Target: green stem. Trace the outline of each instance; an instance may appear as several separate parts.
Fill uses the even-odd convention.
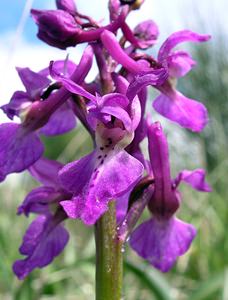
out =
[[[96,224],[95,227],[96,253],[96,300],[121,300],[122,283],[123,269],[122,250],[123,242],[116,240],[116,214],[115,203],[113,200],[109,205],[109,209],[99,220]]]

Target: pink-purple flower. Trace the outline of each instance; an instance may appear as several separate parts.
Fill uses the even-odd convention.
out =
[[[184,222],[175,216],[175,214],[181,203],[181,197],[178,188],[179,183],[182,181],[188,184],[198,191],[210,192],[211,188],[205,181],[205,171],[201,169],[190,171],[186,170],[181,172],[174,181],[171,179],[169,162],[168,148],[167,141],[160,124],[158,122],[148,126],[149,152],[150,158],[151,174],[154,178],[154,192],[148,203],[148,207],[153,216],[150,219],[142,223],[132,234],[130,240],[131,247],[141,256],[148,261],[155,267],[164,272],[168,271],[174,264],[178,256],[183,255],[189,248],[196,234],[196,230],[193,225]]]
[[[69,234],[62,224],[67,218],[79,219],[88,226],[96,225],[108,210],[111,202],[115,202],[116,210],[113,219],[117,221],[115,241],[123,243],[129,238],[131,247],[142,257],[155,267],[164,272],[168,271],[174,264],[177,258],[188,250],[196,234],[196,230],[194,226],[183,221],[177,217],[178,210],[183,200],[179,191],[179,185],[182,181],[197,191],[208,192],[212,191],[205,179],[206,172],[202,169],[182,170],[175,179],[171,179],[167,139],[160,124],[155,120],[155,116],[145,115],[148,99],[151,98],[148,87],[156,89],[160,94],[154,99],[150,99],[155,110],[167,119],[195,132],[201,132],[208,122],[207,110],[203,104],[185,96],[176,89],[176,81],[192,70],[196,63],[189,53],[174,47],[184,42],[202,43],[208,40],[210,36],[184,30],[171,34],[160,47],[156,58],[144,51],[158,43],[159,30],[157,24],[151,20],[142,21],[132,30],[126,21],[132,10],[140,8],[144,1],[110,0],[108,5],[110,20],[105,26],[90,17],[79,12],[73,0],[56,0],[57,9],[49,10],[40,10],[32,9],[31,14],[38,27],[38,37],[49,45],[63,49],[83,43],[86,45],[78,65],[69,60],[50,61],[50,66],[36,73],[28,68],[17,68],[18,74],[26,90],[15,92],[8,103],[0,107],[11,121],[20,119],[20,123],[12,122],[0,124],[0,181],[4,180],[8,174],[21,172],[27,170],[41,185],[29,192],[18,209],[18,215],[37,215],[26,231],[19,250],[24,257],[14,262],[13,269],[19,279],[23,279],[36,268],[41,268],[52,262],[63,250],[69,239]],[[84,153],[79,159],[64,164],[44,157],[44,146],[40,139],[41,135],[52,136],[66,133],[75,128],[77,120],[89,134],[93,147],[90,153]],[[150,218],[134,228],[146,207],[150,210]],[[97,74],[88,82],[87,77],[94,62],[97,67]],[[144,138],[149,142],[148,152],[150,160],[142,145]],[[150,117],[154,121],[150,126]]]
[[[18,260],[13,264],[13,270],[19,279],[24,279],[34,268],[41,268],[51,263],[55,257],[61,253],[69,239],[69,235],[66,229],[61,224],[67,217],[59,203],[61,200],[70,198],[71,194],[67,192],[59,185],[58,172],[63,165],[57,162],[45,159],[40,159],[30,168],[30,172],[34,178],[41,182],[43,186],[33,189],[27,196],[22,204],[18,209],[18,214],[24,214],[28,217],[32,212],[38,215],[35,220],[31,223],[26,232],[19,250],[22,255],[26,256],[24,259]]]

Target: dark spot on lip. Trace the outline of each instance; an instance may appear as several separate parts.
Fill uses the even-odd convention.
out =
[[[105,154],[104,157],[105,159],[107,156],[107,154]]]
[[[100,155],[96,158],[99,159],[103,158],[102,157],[102,155]]]
[[[114,124],[116,118],[113,116],[111,116],[111,123]]]
[[[112,140],[113,139],[109,138],[107,139],[109,144],[112,144]]]
[[[104,147],[100,147],[100,150],[104,150]]]
[[[111,145],[105,145],[106,149],[107,148]]]
[[[104,162],[104,159],[102,159],[100,163],[101,166]]]

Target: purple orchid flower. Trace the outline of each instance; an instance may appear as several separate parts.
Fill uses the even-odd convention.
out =
[[[38,160],[41,156],[44,150],[43,146],[38,136],[38,130],[48,123],[51,116],[68,100],[71,95],[68,90],[62,87],[57,92],[53,93],[44,101],[34,101],[26,113],[25,119],[22,124],[9,123],[1,124],[0,127],[0,138],[2,141],[2,146],[0,149],[0,181],[3,181],[8,174],[16,172],[20,172],[26,169]],[[85,50],[78,66],[70,77],[72,81],[81,84],[84,80],[90,69],[92,64],[93,54],[92,48],[89,45]],[[54,130],[51,128],[46,128],[46,132],[49,130]],[[64,124],[65,120],[59,120]],[[62,130],[62,128],[58,128],[58,130]]]
[[[176,90],[172,85],[170,80],[163,76],[163,81],[160,81],[153,86],[162,93],[158,96],[153,103],[154,109],[162,115],[184,127],[196,132],[200,131],[204,128],[208,121],[207,111],[204,105],[192,99],[186,97]],[[183,76],[196,64],[189,55],[188,53],[182,51],[174,52],[170,51],[178,44],[186,41],[197,42],[202,42],[206,41],[211,37],[208,35],[202,35],[186,30],[172,34],[165,42],[164,42],[159,51],[157,63],[154,59],[154,66],[159,70],[166,69],[169,75],[172,76],[176,75],[178,77]],[[101,39],[104,46],[115,60],[123,66],[126,70],[132,74],[137,75],[131,84],[134,85],[138,85],[138,90],[141,90],[140,85],[143,87],[148,85],[152,85],[147,75],[152,69],[140,61],[137,62],[129,56],[119,44],[114,36],[111,32],[105,31],[101,34]]]
[[[62,185],[68,190],[74,194],[72,201],[65,201],[61,202],[68,216],[72,218],[81,218],[85,224],[90,225],[94,224],[98,219],[108,208],[108,202],[117,198],[130,190],[141,177],[143,170],[143,165],[137,160],[126,152],[124,149],[132,140],[134,131],[138,124],[138,111],[140,114],[140,108],[136,109],[136,105],[140,105],[137,99],[129,105],[129,101],[126,96],[117,93],[113,93],[102,97],[97,97],[96,104],[91,105],[88,116],[90,124],[96,128],[96,148],[92,153],[75,162],[68,164],[61,170],[59,174]]]
[[[62,199],[70,199],[72,195],[61,188],[58,177],[58,171],[62,168],[62,164],[57,162],[42,158],[35,163],[30,169],[32,176],[43,184],[43,186],[33,189],[27,196],[22,204],[18,209],[18,215],[23,213],[27,216],[31,213],[38,214],[38,217],[31,223],[24,236],[22,244],[19,249],[21,254],[27,256],[25,259],[15,261],[13,269],[19,279],[23,279],[36,268],[41,268],[51,263],[55,257],[61,253],[69,240],[69,235],[65,228],[61,224],[67,217],[59,203]],[[55,213],[52,213],[54,206],[55,208]]]
[[[168,153],[168,147],[166,138],[159,123],[157,122],[148,127],[149,151],[151,167],[154,178],[154,192],[148,204],[149,209],[153,215],[153,217],[140,225],[132,234],[130,240],[131,247],[142,257],[151,263],[155,267],[164,272],[168,271],[174,264],[178,256],[183,255],[189,248],[196,234],[196,230],[193,226],[178,219],[175,214],[179,207],[180,203],[180,195],[177,188],[181,180],[188,184],[198,191],[210,192],[211,188],[205,181],[205,171],[201,169],[190,171],[185,170],[180,173],[174,181],[171,180]]]
[[[208,122],[207,111],[204,105],[195,100],[186,97],[175,89],[170,80],[169,80],[158,88],[161,93],[155,100],[153,104],[154,109],[161,114],[172,121],[176,122],[180,125],[193,131],[198,132],[202,130]],[[187,52],[179,51],[172,51],[173,48],[179,44],[187,41],[194,42],[204,42],[210,39],[210,35],[201,35],[188,30],[184,30],[172,34],[162,45],[158,54],[158,63],[168,68],[169,74],[171,77],[178,78],[187,74],[196,63]]]
[[[69,235],[66,230],[63,226],[59,224],[62,220],[59,215],[54,216],[40,215],[33,221],[28,229],[24,235],[23,242],[20,248],[20,254],[28,256],[25,259],[16,261],[13,266],[13,270],[19,279],[23,279],[31,272],[36,268],[41,268],[46,266],[52,262],[54,258],[60,254],[69,240]]]
[[[137,96],[130,100],[123,94],[117,93],[108,94],[102,97],[98,95],[95,97],[70,80],[56,74],[55,75],[66,88],[73,93],[80,93],[90,100],[88,107],[88,122],[92,128],[96,131],[96,148],[92,153],[75,162],[68,164],[61,170],[59,174],[62,185],[68,190],[74,194],[72,201],[65,201],[61,202],[67,214],[71,218],[80,218],[88,225],[94,224],[97,220],[108,208],[108,202],[120,196],[128,191],[140,178],[142,174],[143,168],[142,164],[137,160],[127,153],[124,149],[131,141],[135,130],[140,122],[141,110],[140,103]]]
[[[14,116],[23,117],[27,113],[34,102],[39,101],[45,101],[45,88],[47,93],[48,89],[60,88],[54,84],[50,85],[52,83],[48,78],[49,72],[45,69],[37,73],[33,72],[28,68],[17,68],[18,74],[26,89],[26,92],[18,91],[15,92],[12,97],[9,104],[3,105],[1,108],[7,115],[12,120]],[[76,120],[69,101],[67,101],[54,112],[47,123],[39,132],[49,136],[61,134],[65,133],[73,129],[76,125]],[[54,66],[61,72],[65,71],[66,75],[70,76],[76,68],[76,66],[73,62],[69,61],[57,61]]]
[[[126,23],[123,23],[122,28],[121,26],[125,39],[131,43],[131,48],[133,45],[133,47],[142,49],[146,49],[154,45],[155,44],[159,34],[158,26],[156,24],[153,20],[149,20],[141,22],[137,25],[133,31],[130,28]]]
[[[129,86],[129,82],[123,77],[114,73],[113,76],[113,80],[116,88],[116,92],[125,95],[131,100],[135,97],[137,93],[138,93],[138,97],[140,103],[141,111],[140,116],[140,120],[136,129],[135,128],[134,137],[131,143],[126,147],[126,151],[141,162],[143,165],[145,164],[144,157],[142,153],[140,148],[140,144],[145,137],[146,135],[146,129],[144,117],[147,94],[146,88],[142,88],[139,94],[137,90],[133,90],[130,94],[128,90]],[[156,82],[157,79],[156,76],[149,75],[151,79],[151,84],[153,79]]]

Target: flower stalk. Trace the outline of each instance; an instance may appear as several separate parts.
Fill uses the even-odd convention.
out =
[[[123,245],[122,241],[117,240],[116,235],[116,212],[115,203],[113,200],[109,205],[109,210],[99,219],[95,225],[96,254],[96,300],[120,300],[122,291],[123,264],[122,254]]]

